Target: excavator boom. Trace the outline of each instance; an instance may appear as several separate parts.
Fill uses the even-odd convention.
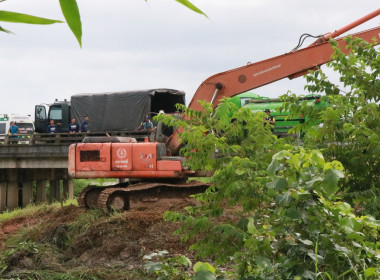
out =
[[[188,107],[195,110],[201,110],[200,100],[213,103],[214,108],[218,105],[222,97],[232,97],[240,93],[248,91],[285,78],[293,79],[308,73],[308,71],[320,66],[332,60],[333,49],[328,39],[339,35],[380,14],[380,8],[366,16],[336,31],[323,36],[311,45],[305,48],[288,53],[241,67],[216,74],[208,78],[199,86]],[[352,34],[353,37],[360,38],[375,45],[380,43],[380,27],[375,28]],[[168,139],[167,146],[168,152],[173,155],[177,154],[181,146],[178,135],[182,130],[178,130]],[[336,40],[342,50],[348,52],[345,47],[346,43],[342,36]]]

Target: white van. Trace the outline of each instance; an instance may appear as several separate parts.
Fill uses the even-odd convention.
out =
[[[3,140],[8,133],[9,132],[10,124],[13,120],[18,127],[19,127],[20,133],[21,134],[26,135],[24,134],[30,135],[34,134],[35,129],[34,124],[32,120],[29,116],[25,116],[16,114],[0,114],[0,140]],[[29,142],[27,141],[19,141],[20,144],[26,144]]]

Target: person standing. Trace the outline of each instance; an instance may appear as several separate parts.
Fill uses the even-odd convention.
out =
[[[69,125],[69,133],[72,134],[79,132],[79,125],[77,123],[75,118],[73,118],[72,117],[71,122]]]
[[[265,121],[272,125],[275,125],[275,119],[274,117],[270,115],[270,111],[271,113],[270,109],[265,109],[265,111],[264,111],[267,115],[268,116],[264,118],[264,122]]]
[[[47,130],[48,133],[52,133],[53,134],[58,132],[58,128],[56,124],[55,125],[54,120],[50,120],[50,124],[48,125]]]
[[[271,126],[271,128],[270,128],[272,133],[274,132],[274,128],[273,127],[275,124],[275,119],[274,117],[270,115],[270,109],[265,109],[264,113],[265,112],[267,116],[267,117],[264,118],[263,123],[264,121],[264,125],[265,127],[268,122]]]
[[[10,127],[8,131],[8,132],[11,136],[9,137],[12,139],[16,139],[19,137],[15,135],[20,133],[20,129],[19,128],[15,123],[16,122],[12,121],[10,123]],[[11,144],[17,144],[17,141],[10,141]]]
[[[146,118],[143,123],[143,128],[144,130],[148,130],[153,128],[153,124],[150,119],[151,118],[147,117]]]
[[[81,132],[85,132],[89,133],[90,132],[88,128],[88,124],[89,118],[88,116],[84,116],[84,120],[81,124],[80,130]]]

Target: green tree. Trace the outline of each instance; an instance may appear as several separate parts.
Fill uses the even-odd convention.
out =
[[[321,98],[331,105],[323,110],[318,110],[300,103],[295,102],[295,96],[287,96],[284,108],[288,108],[295,114],[302,113],[311,117],[311,121],[297,128],[305,132],[305,147],[311,147],[321,149],[325,158],[331,160],[339,160],[345,167],[347,176],[340,182],[340,190],[345,198],[349,201],[356,204],[355,209],[360,212],[364,210],[380,219],[380,205],[379,201],[380,191],[378,187],[380,180],[380,148],[379,144],[380,136],[380,110],[379,106],[380,96],[380,60],[379,49],[364,41],[350,37],[346,39],[351,51],[347,54],[342,53],[336,43],[332,41],[334,52],[333,56],[334,60],[326,65],[338,74],[340,83],[332,83],[321,69],[306,76],[308,83],[306,89],[312,93],[327,93]],[[322,126],[316,126],[312,121],[318,119],[322,121]]]
[[[325,91],[331,106],[324,110],[317,111],[290,96],[283,98],[289,101],[283,105],[294,114],[303,113],[311,118],[298,128],[306,133],[304,146],[299,146],[290,139],[278,139],[271,134],[270,129],[262,124],[263,113],[253,113],[243,108],[234,112],[231,121],[222,118],[233,106],[223,102],[215,113],[210,104],[204,103],[202,113],[187,108],[184,112],[187,118],[176,123],[186,130],[181,135],[184,144],[183,153],[189,158],[187,162],[191,168],[215,170],[215,174],[211,179],[212,185],[206,192],[195,196],[201,204],[186,208],[184,213],[167,212],[164,217],[169,220],[180,221],[182,226],[177,232],[182,238],[193,242],[191,249],[196,250],[198,257],[211,257],[224,266],[234,264],[230,271],[235,279],[376,279],[380,276],[378,250],[379,222],[370,216],[356,216],[354,207],[344,201],[344,191],[355,187],[357,180],[364,180],[369,173],[353,172],[347,158],[338,157],[337,149],[361,156],[361,163],[366,164],[372,157],[366,158],[368,152],[373,153],[377,148],[371,145],[371,139],[378,129],[373,122],[373,116],[377,119],[377,114],[365,114],[369,109],[378,110],[375,90],[363,90],[364,85],[359,78],[352,78],[353,71],[345,77],[355,90],[347,97],[338,94],[337,85],[333,86],[320,71],[309,76],[309,89],[315,92]],[[363,60],[356,65],[360,70],[353,73],[361,73],[367,78],[370,89],[377,86],[379,61],[377,53],[372,46],[356,40],[347,39],[352,51],[347,55],[342,54],[333,41],[335,49],[334,58],[339,61],[328,64],[332,67],[361,56]],[[374,171],[370,179],[373,188],[378,174]],[[355,133],[349,134],[349,128],[356,120]],[[316,126],[316,118],[323,121],[323,127]],[[368,95],[369,100],[364,101],[363,94]],[[352,106],[355,110],[345,112]],[[352,70],[353,64],[346,69]],[[363,71],[369,71],[369,77]],[[345,151],[345,145],[350,149]]]

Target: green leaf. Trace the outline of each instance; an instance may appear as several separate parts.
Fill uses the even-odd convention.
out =
[[[279,194],[276,198],[276,202],[280,204],[278,205],[284,206],[288,206],[292,200],[292,198],[290,192],[287,192],[283,194]]]
[[[5,29],[0,26],[0,31],[3,32],[10,34],[13,32],[10,31]]]
[[[178,2],[190,9],[197,13],[201,14],[208,18],[208,16],[202,11],[189,1],[187,0],[175,0]]]
[[[314,280],[318,278],[317,277],[316,273],[315,273],[311,271],[307,270],[303,272],[303,275],[302,273],[303,278],[308,279]]]
[[[322,154],[319,150],[315,150],[313,151],[312,152],[312,159],[313,159],[315,163],[316,161],[317,167],[319,167],[320,168],[324,166],[325,162],[324,158]]]
[[[313,261],[317,261],[318,263],[322,263],[324,258],[323,256],[313,253],[309,252],[307,254],[309,257],[313,259]]]
[[[213,273],[211,274],[215,273],[215,268],[207,262],[197,262],[194,266],[193,268],[194,272],[204,271],[207,272],[207,271]]]
[[[192,279],[197,280],[214,280],[217,278],[209,271],[197,271],[195,274],[194,278]]]
[[[352,212],[352,208],[351,208],[350,204],[349,204],[345,202],[339,202],[341,203],[337,203],[337,208],[342,212],[345,214],[348,214]]]
[[[281,190],[280,191],[287,188],[288,185],[286,180],[285,178],[281,178],[277,180],[272,182],[267,183],[267,187],[269,188],[273,188],[277,190]]]
[[[191,267],[192,265],[192,263],[190,259],[185,256],[182,256],[182,255],[178,257],[178,262],[183,265],[186,266],[187,266]]]
[[[374,275],[376,272],[376,268],[374,267],[370,267],[366,269],[365,272],[364,271],[366,277],[370,277]]]
[[[161,270],[162,266],[162,263],[160,262],[152,262],[150,261],[146,263],[145,262],[144,266],[148,271],[148,272],[152,274],[159,270]]]
[[[25,14],[18,13],[6,11],[0,11],[0,21],[7,22],[17,23],[34,24],[38,24],[45,25],[47,24],[62,23],[62,21],[38,17]]]
[[[297,220],[302,218],[302,214],[301,212],[294,208],[289,208],[291,209],[287,209],[285,213],[286,216],[294,220]]]
[[[248,233],[253,234],[257,233],[257,230],[254,224],[254,222],[253,218],[249,218],[249,221],[247,227]]]
[[[324,181],[324,190],[327,196],[329,196],[335,193],[338,189],[338,183],[339,179],[343,178],[344,176],[343,172],[341,170],[329,169],[326,172],[325,178]]]
[[[271,260],[264,256],[258,256],[255,261],[258,267],[265,270],[269,270],[273,268],[272,267]]]
[[[311,246],[312,244],[313,246],[313,242],[307,239],[299,239],[303,244]]]
[[[59,0],[62,12],[71,30],[77,39],[80,46],[82,47],[82,40],[81,42],[82,34],[82,27],[79,10],[78,7],[76,0]]]
[[[237,168],[236,170],[235,168],[235,173],[239,176],[243,175],[243,174],[247,173],[247,170],[239,168]]]
[[[337,244],[334,245],[336,251],[342,252],[346,254],[349,254],[350,252],[350,250],[343,246],[340,246]]]

